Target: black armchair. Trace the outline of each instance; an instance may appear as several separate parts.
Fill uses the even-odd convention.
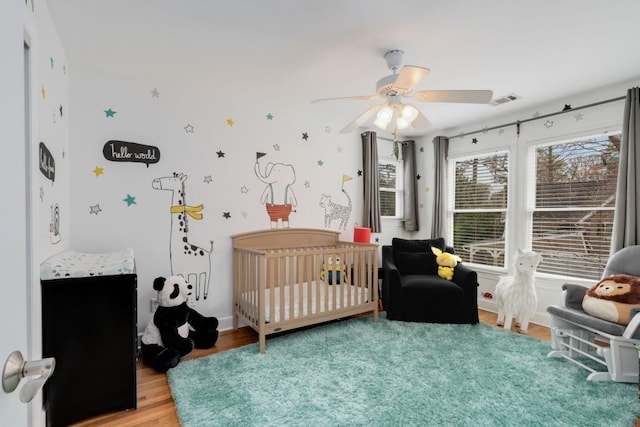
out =
[[[388,319],[395,320],[441,323],[461,323],[474,324],[479,322],[477,300],[477,273],[463,264],[456,266],[452,281],[441,278],[437,275],[437,263],[431,250],[431,246],[454,253],[453,248],[445,246],[444,239],[410,240],[394,238],[391,245],[382,246],[382,261],[384,272],[382,287],[382,303]]]

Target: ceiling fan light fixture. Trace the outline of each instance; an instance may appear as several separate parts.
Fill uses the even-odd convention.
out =
[[[411,123],[416,119],[418,115],[418,111],[417,108],[410,104],[405,104],[402,108],[401,113],[401,117],[405,120],[410,124]]]
[[[393,117],[393,109],[387,105],[380,110],[377,114],[374,124],[375,125],[382,129],[386,129]]]
[[[404,117],[400,116],[399,115],[396,119],[396,129],[401,130],[406,128],[410,126],[410,123]]]

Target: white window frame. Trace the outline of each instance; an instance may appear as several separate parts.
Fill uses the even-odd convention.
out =
[[[582,210],[586,212],[593,211],[613,211],[616,206],[602,207],[583,207],[561,208],[536,208],[537,168],[536,159],[537,161],[536,153],[537,149],[553,145],[557,145],[595,138],[604,137],[614,134],[621,134],[620,128],[606,128],[603,130],[576,134],[568,136],[547,139],[535,141],[530,141],[527,146],[524,164],[526,171],[525,210],[526,216],[526,247],[531,248],[533,244],[533,217],[535,212],[549,212],[578,211]],[[574,277],[569,271],[566,275],[539,271],[536,273],[542,277],[560,278]],[[580,278],[580,280],[594,280],[592,279]]]
[[[514,165],[513,158],[513,154],[509,148],[505,147],[501,147],[488,151],[481,151],[468,155],[451,156],[448,160],[448,169],[447,174],[448,190],[447,211],[448,235],[445,239],[453,245],[454,239],[454,216],[456,213],[487,212],[499,212],[503,213],[505,220],[504,233],[505,237],[504,242],[505,249],[504,258],[504,265],[498,266],[476,263],[469,260],[464,261],[471,265],[479,266],[487,270],[499,270],[503,271],[507,265],[509,257],[509,244],[510,218],[513,213],[512,202],[513,170]],[[508,163],[507,178],[508,176],[507,191],[507,206],[503,208],[477,209],[455,209],[455,193],[456,165],[457,163],[479,158],[489,157],[496,155],[506,155]]]
[[[396,167],[396,181],[394,189],[379,187],[379,192],[394,192],[396,196],[395,198],[396,204],[395,208],[396,216],[382,216],[380,218],[401,220],[404,219],[403,205],[404,189],[404,170],[402,158],[396,159],[393,154],[385,155],[378,155],[378,165],[383,165],[390,164]]]

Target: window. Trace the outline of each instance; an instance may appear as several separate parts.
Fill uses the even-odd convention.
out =
[[[529,155],[529,176],[531,181],[535,180],[535,193],[528,195],[532,213],[531,241],[533,250],[541,254],[543,259],[537,271],[593,279],[599,278],[609,257],[613,221],[620,146],[620,132],[568,141],[532,146]]]
[[[379,167],[378,171],[379,175],[380,208],[382,217],[390,217],[399,219],[403,217],[403,168],[402,161],[390,156],[380,156],[378,160]]]
[[[453,193],[453,246],[455,250],[465,261],[500,267],[504,266],[506,216],[507,212],[508,180],[508,152],[499,152],[494,154],[453,161],[453,167],[454,179],[449,180],[454,184]]]

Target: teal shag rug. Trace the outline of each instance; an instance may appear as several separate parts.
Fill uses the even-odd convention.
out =
[[[267,354],[259,354],[257,343],[206,357],[183,362],[168,372],[169,382],[180,421],[184,427],[222,426],[465,426],[632,426],[640,411],[637,384],[586,381],[588,372],[565,360],[545,357],[551,348],[548,343],[486,325],[448,325],[389,321],[381,317],[377,324],[370,317],[350,319],[267,339]]]

